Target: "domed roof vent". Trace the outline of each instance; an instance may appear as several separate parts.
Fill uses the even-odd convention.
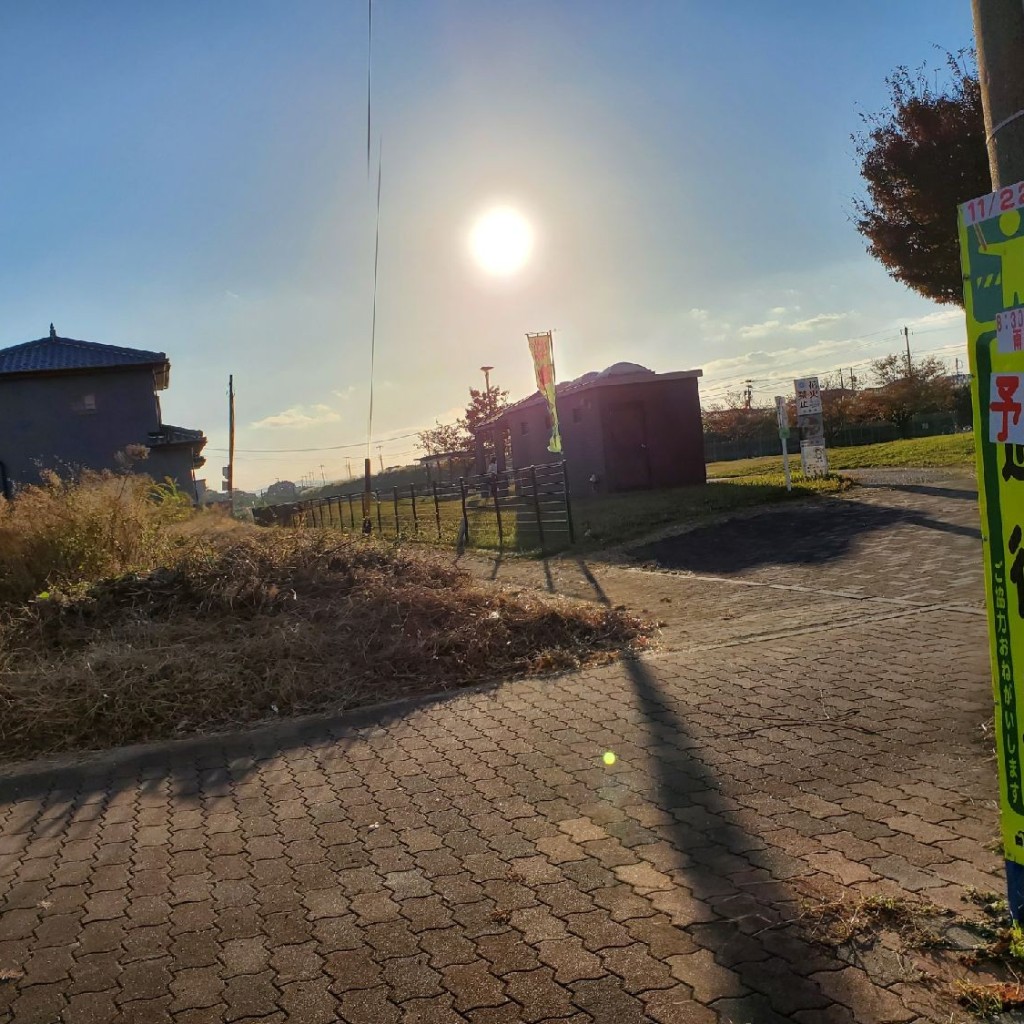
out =
[[[655,376],[653,371],[639,364],[631,362],[618,362],[601,371],[598,376],[603,377],[626,375],[644,375]]]

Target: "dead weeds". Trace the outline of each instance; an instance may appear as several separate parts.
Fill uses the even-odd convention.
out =
[[[171,565],[53,589],[24,605],[0,608],[0,747],[7,758],[113,746],[226,729],[268,719],[351,707],[511,677],[570,669],[647,644],[645,626],[632,615],[528,593],[511,594],[484,587],[440,557],[322,531],[250,531],[213,538],[198,534]]]
[[[881,932],[895,933],[907,947],[918,949],[942,945],[942,936],[936,925],[938,919],[949,914],[934,905],[891,896],[872,895],[852,901],[844,899],[823,901],[804,905],[800,918],[808,927],[810,937],[816,941],[837,946],[874,941]]]

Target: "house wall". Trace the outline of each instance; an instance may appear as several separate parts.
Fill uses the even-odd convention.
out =
[[[115,454],[130,444],[147,444],[149,432],[159,428],[159,415],[151,367],[113,371],[46,376],[0,377],[0,459],[14,485],[38,483],[40,468],[63,470],[71,468],[116,469]],[[186,474],[178,477],[183,487],[193,479],[190,459]]]
[[[696,377],[672,380],[656,380],[611,386],[595,389],[598,396],[602,432],[605,438],[605,489],[612,491],[638,486],[636,468],[619,465],[626,458],[640,460],[645,456],[639,450],[628,455],[609,442],[618,408],[627,403],[637,403],[643,408],[644,430],[649,486],[656,488],[705,483],[706,477],[698,385]],[[633,484],[623,486],[622,480],[631,479]]]
[[[196,502],[200,501],[200,494],[194,482],[194,450],[188,445],[165,445],[152,448],[147,459],[137,464],[138,472],[150,475],[155,481],[163,483],[167,477],[176,482],[180,489]]]

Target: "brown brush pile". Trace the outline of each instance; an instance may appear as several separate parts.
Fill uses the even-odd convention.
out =
[[[199,532],[185,543],[179,536],[170,564],[48,590],[27,603],[0,605],[0,750],[5,758],[21,758],[48,752],[100,748],[218,730],[267,719],[345,708],[525,674],[565,669],[645,643],[642,623],[628,615],[538,596],[503,593],[483,587],[440,558],[319,531],[252,530],[227,532],[211,542]]]

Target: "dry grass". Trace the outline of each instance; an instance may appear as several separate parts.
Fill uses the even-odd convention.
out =
[[[0,498],[0,603],[22,602],[53,586],[63,586],[156,565],[171,557],[180,542],[171,527],[194,516],[187,498],[171,486],[154,484],[148,477],[128,474],[86,472],[72,482],[49,472],[42,486],[26,488],[13,503]]]
[[[924,948],[941,944],[942,940],[935,927],[936,917],[947,916],[935,905],[899,898],[874,895],[853,900],[828,900],[806,905],[803,909],[801,919],[807,927],[811,938],[832,945],[845,945],[850,943],[873,942],[879,934],[886,931],[897,934],[909,947]]]
[[[327,531],[289,531],[225,528],[212,532],[191,523],[155,540],[152,552],[166,563],[87,581],[67,574],[68,585],[56,585],[50,575],[47,595],[0,612],[0,748],[8,759],[85,748],[99,748],[222,729],[276,717],[339,709],[519,675],[565,669],[645,642],[641,623],[628,615],[532,595],[514,595],[479,586],[445,560]]]

